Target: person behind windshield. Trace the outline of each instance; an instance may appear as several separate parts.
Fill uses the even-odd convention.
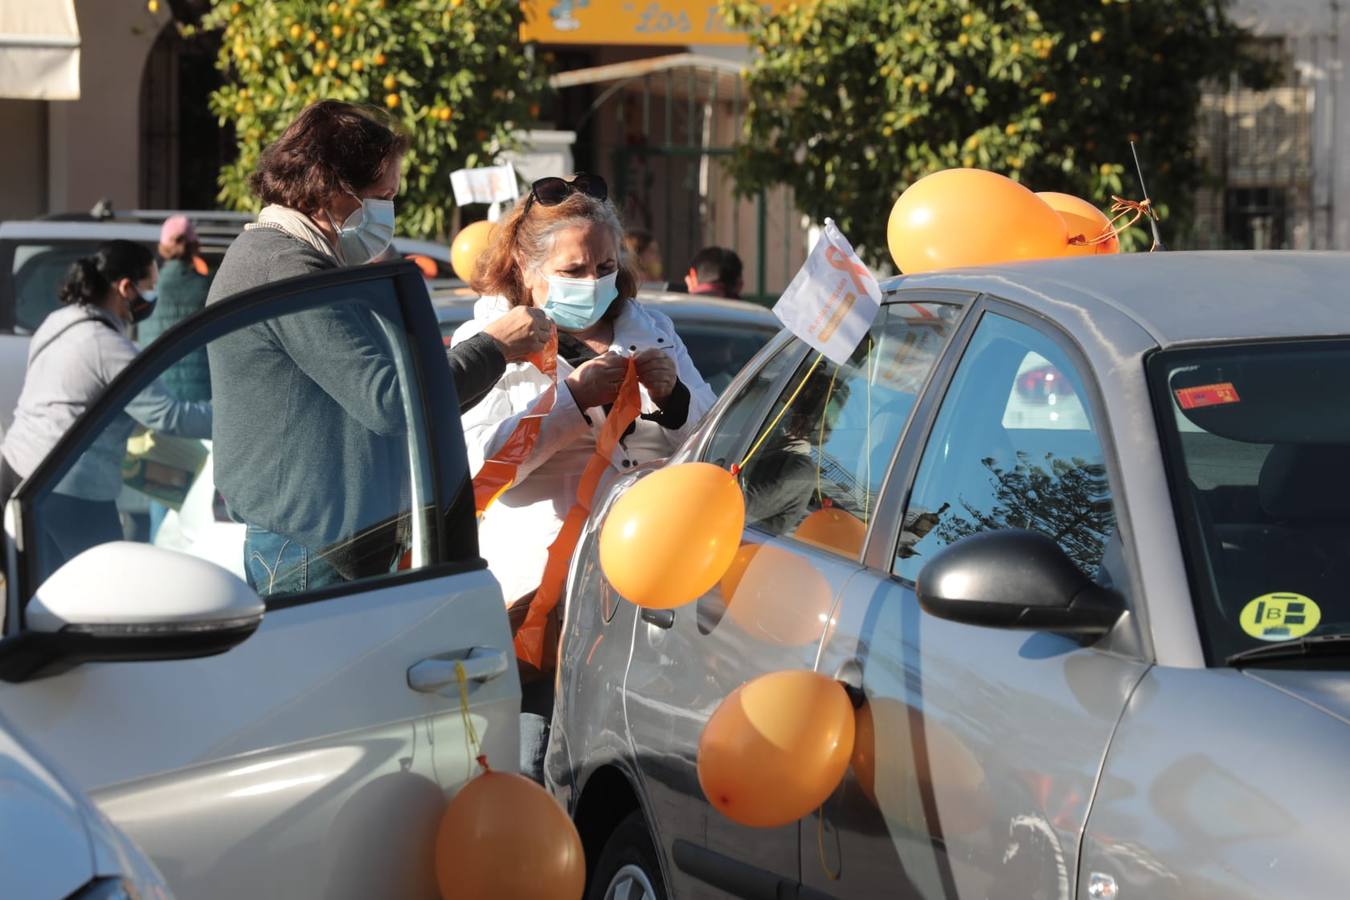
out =
[[[610,455],[608,471],[612,475],[667,456],[692,433],[715,400],[667,316],[634,300],[638,282],[622,255],[623,230],[601,178],[580,174],[572,180],[542,178],[502,221],[481,261],[472,287],[484,295],[475,303],[474,318],[456,330],[453,343],[465,342],[519,308],[541,309],[558,331],[557,391],[528,456],[518,466],[514,483],[484,512],[479,529],[480,552],[501,585],[516,628],[541,581],[549,548],[576,499],[581,474],[596,451],[597,438],[633,359],[639,381],[642,413]],[[514,363],[463,421],[472,472],[478,472],[515,431],[522,418],[535,413],[555,382],[530,363]],[[522,735],[522,761],[526,772],[539,777],[543,750],[542,725],[551,708],[550,679],[539,679],[540,695],[533,698],[528,689],[524,707],[541,727]]]
[[[24,478],[28,477],[93,400],[140,352],[127,333],[132,324],[146,320],[155,310],[158,273],[152,252],[138,244],[117,239],[100,245],[92,256],[75,261],[59,290],[62,307],[48,316],[34,334],[29,347],[27,370],[11,427],[0,450],[0,489],[7,498]],[[122,465],[130,435],[138,424],[159,432],[190,438],[210,437],[212,417],[210,404],[178,400],[157,380],[128,404],[116,422],[105,428],[43,503],[39,527],[44,572],[52,572],[63,562],[97,544],[123,539],[123,532],[115,500],[122,489]]]

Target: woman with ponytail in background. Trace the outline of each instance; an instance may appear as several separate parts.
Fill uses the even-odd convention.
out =
[[[7,499],[22,480],[27,478],[93,400],[140,352],[127,333],[130,326],[147,318],[155,310],[157,269],[152,252],[134,242],[116,240],[101,244],[93,255],[75,261],[59,291],[62,307],[45,318],[30,342],[27,370],[12,425],[0,449],[0,492]],[[121,470],[127,441],[137,424],[164,433],[192,438],[210,438],[212,417],[209,403],[176,401],[157,380],[125,407],[119,422],[103,430],[97,440],[83,453],[46,502],[40,526],[44,569],[49,572],[87,548],[123,537],[115,500],[122,489]]]

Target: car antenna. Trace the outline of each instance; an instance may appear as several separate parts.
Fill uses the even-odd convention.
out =
[[[1143,197],[1149,208],[1148,218],[1152,234],[1153,242],[1149,252],[1163,251],[1167,249],[1161,239],[1156,216],[1149,197],[1136,147],[1135,141],[1130,139],[1129,143],[1134,160]]]

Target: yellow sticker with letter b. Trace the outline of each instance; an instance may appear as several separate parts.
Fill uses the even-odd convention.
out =
[[[1304,636],[1313,631],[1320,623],[1321,613],[1317,604],[1308,597],[1293,593],[1270,593],[1252,600],[1243,608],[1239,619],[1242,630],[1248,635],[1259,640],[1274,641],[1288,640]]]

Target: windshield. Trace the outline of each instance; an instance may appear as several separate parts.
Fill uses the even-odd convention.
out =
[[[1158,354],[1149,364],[1169,468],[1202,635],[1211,663],[1217,665],[1232,654],[1278,641],[1350,632],[1350,437],[1350,406],[1342,394],[1350,380],[1350,341],[1253,345]],[[1344,660],[1326,660],[1330,667]]]
[[[771,327],[727,325],[681,318],[674,321],[677,332],[683,340],[695,366],[715,393],[720,395],[734,377],[744,366],[778,331]],[[438,309],[439,324],[444,346],[450,346],[452,336],[457,328],[472,316],[472,304],[450,304]]]

